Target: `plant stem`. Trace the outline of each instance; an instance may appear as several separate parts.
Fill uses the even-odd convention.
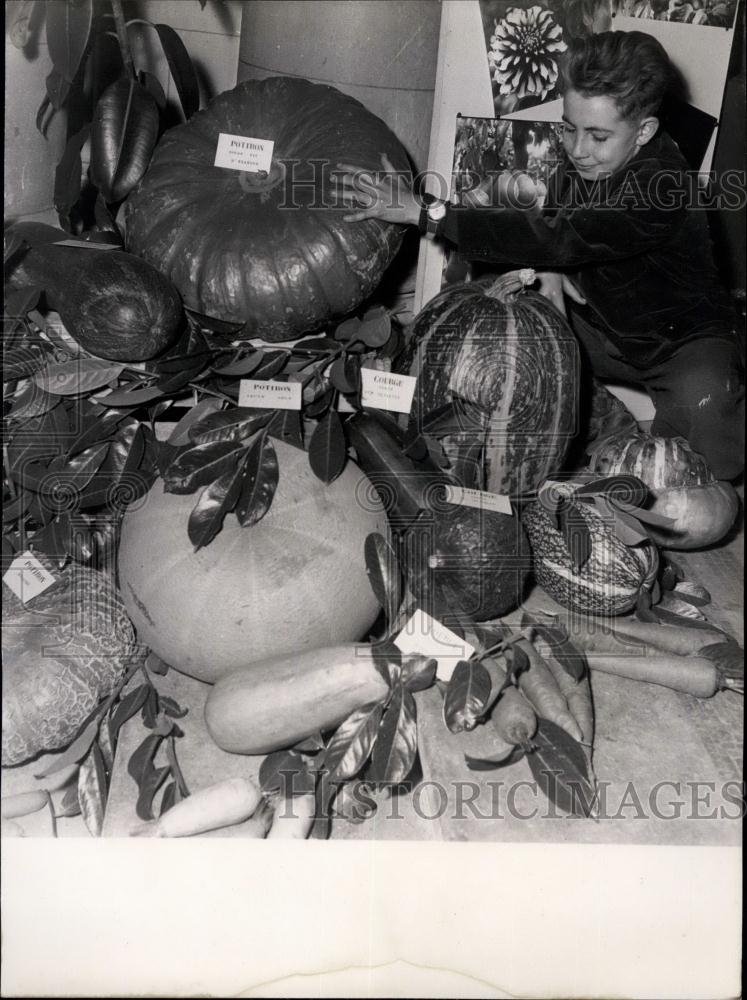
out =
[[[127,35],[127,29],[122,4],[122,0],[111,0],[111,4],[116,28],[117,37],[125,70],[131,76],[135,77],[135,71],[130,47]]]
[[[198,392],[221,399],[234,405],[237,405],[237,400],[229,395],[216,390],[213,390],[193,382],[189,382],[188,387]]]

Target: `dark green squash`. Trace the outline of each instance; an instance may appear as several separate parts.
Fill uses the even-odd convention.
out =
[[[182,326],[183,315],[180,298],[174,286],[152,266],[136,256],[122,251],[67,247],[56,245],[56,241],[70,239],[70,233],[39,223],[17,223],[12,229],[32,247],[21,256],[11,275],[11,284],[37,286],[43,289],[48,306],[57,311],[68,333],[84,349],[99,357],[118,361],[135,362],[152,358],[161,353],[177,339]]]
[[[275,77],[260,81],[247,81],[220,95],[186,123],[167,132],[159,142],[146,175],[125,204],[129,247],[168,276],[178,288],[186,307],[208,317],[245,325],[240,336],[275,342],[292,339],[314,331],[330,319],[348,314],[373,292],[401,244],[404,228],[379,221],[343,222],[344,206],[337,207],[332,173],[341,161],[374,171],[382,168],[381,157],[385,153],[397,169],[410,173],[406,152],[388,127],[360,103],[332,87],[296,78]],[[213,165],[220,132],[274,142],[272,167],[267,177]]]

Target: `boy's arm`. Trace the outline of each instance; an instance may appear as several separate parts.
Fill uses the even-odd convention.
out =
[[[544,216],[538,209],[498,208],[463,209],[457,206],[450,207],[440,233],[468,257],[501,264],[519,264],[541,268],[568,268],[633,257],[648,252],[667,241],[682,222],[687,209],[680,179],[675,172],[638,171],[622,182],[611,195],[609,204],[560,208]]]

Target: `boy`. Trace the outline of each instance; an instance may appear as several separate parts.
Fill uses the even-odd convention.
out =
[[[603,32],[574,43],[567,52],[562,70],[565,163],[556,168],[542,209],[527,196],[528,177],[523,176],[511,199],[501,178],[503,198],[500,207],[472,209],[432,202],[424,208],[404,179],[388,172],[366,188],[366,206],[345,216],[350,221],[371,218],[421,226],[421,230],[452,241],[467,258],[504,267],[530,267],[552,271],[543,280],[543,292],[562,305],[561,288],[568,296],[569,318],[580,343],[584,361],[598,378],[638,384],[647,390],[657,408],[651,434],[683,437],[707,459],[717,479],[735,479],[743,469],[744,427],[743,348],[734,307],[717,279],[705,217],[691,205],[697,188],[688,181],[687,164],[671,139],[660,130],[656,114],[672,75],[668,57],[656,38],[640,32]],[[361,197],[361,184],[344,164],[346,196]]]

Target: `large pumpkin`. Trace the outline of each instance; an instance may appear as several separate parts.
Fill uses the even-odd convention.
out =
[[[69,743],[100,700],[111,694],[127,667],[140,652],[135,642],[134,630],[116,590],[104,574],[73,563],[52,587],[24,605],[8,589],[3,588],[3,619],[2,764],[6,766],[18,764],[43,752],[61,749]]]
[[[664,438],[641,434],[618,436],[602,441],[590,454],[590,469],[607,475],[630,474],[639,478],[650,490],[652,497],[651,510],[673,520],[672,528],[663,529],[649,528],[651,535],[662,545],[672,549],[696,549],[718,542],[734,524],[739,508],[739,500],[733,487],[727,482],[717,481],[704,458],[692,449],[684,438]]]
[[[577,503],[577,508],[589,531],[591,542],[590,556],[579,571],[574,564],[566,541],[539,500],[524,510],[523,519],[532,548],[534,576],[548,594],[564,607],[586,614],[616,616],[635,608],[642,590],[651,592],[659,566],[658,551],[653,543],[647,542],[634,546],[626,546],[615,536],[607,520],[587,503]]]
[[[369,481],[352,462],[331,485],[324,485],[311,471],[306,453],[278,440],[273,442],[278,456],[279,482],[270,511],[256,525],[241,528],[233,515],[228,516],[219,535],[207,546],[194,552],[187,533],[187,520],[197,496],[166,494],[160,479],[137,508],[129,508],[123,520],[118,562],[121,591],[141,639],[172,667],[210,683],[231,671],[266,657],[361,639],[377,617],[379,607],[367,577],[364,556],[365,537],[371,532],[388,533],[386,515]]]
[[[150,168],[126,205],[128,247],[161,270],[175,284],[188,308],[217,319],[246,324],[241,336],[276,342],[297,338],[356,308],[375,289],[402,241],[403,228],[376,220],[344,223],[345,208],[337,205],[331,174],[342,161],[369,170],[381,169],[381,154],[386,154],[397,170],[410,170],[404,149],[388,127],[356,100],[329,86],[296,78],[274,77],[261,81],[247,81],[222,94],[184,124],[168,131],[157,146]],[[272,167],[267,177],[213,165],[220,132],[274,142]]]
[[[482,281],[452,286],[431,300],[414,320],[408,348],[398,366],[398,371],[417,376],[415,397],[408,424],[412,431],[424,427],[428,417],[441,407],[460,398],[479,409],[464,416],[464,427],[438,436],[454,470],[465,485],[508,495],[533,490],[546,478],[560,471],[577,423],[578,350],[572,331],[560,313],[540,294],[530,290],[518,291],[520,284],[513,273],[487,284]],[[476,464],[465,468],[464,459],[482,447],[482,453]]]

